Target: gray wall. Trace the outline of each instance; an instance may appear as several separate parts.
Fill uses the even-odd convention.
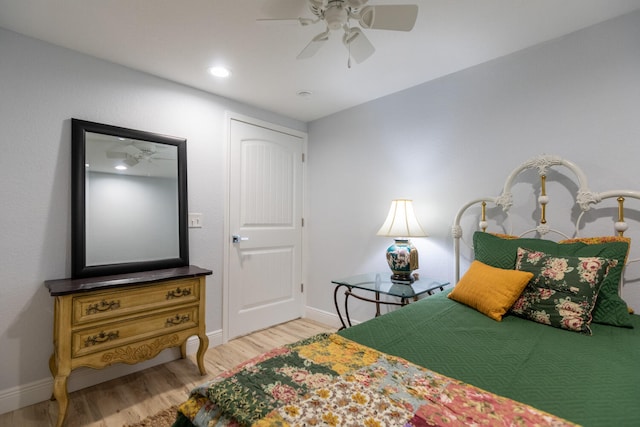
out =
[[[306,131],[306,124],[71,51],[0,29],[0,199],[2,203],[0,218],[0,412],[48,398],[51,392],[48,359],[52,351],[53,300],[44,286],[44,280],[70,277],[70,230],[71,118],[75,118],[187,138],[189,210],[203,213],[204,228],[190,230],[190,259],[193,264],[213,270],[214,274],[207,277],[207,328],[210,333],[222,328],[222,281],[226,147],[225,114],[228,110],[302,131]],[[69,385],[71,390],[95,381],[94,375],[107,375],[139,368],[126,365],[116,365],[104,371],[86,370],[72,374]]]
[[[429,237],[413,240],[420,251],[421,274],[451,281],[453,272],[451,225],[458,209],[467,201],[482,196],[497,196],[510,172],[523,161],[543,153],[559,155],[575,162],[586,172],[594,191],[625,188],[640,190],[640,119],[640,11],[567,36],[330,116],[309,124],[309,293],[318,316],[334,312],[331,279],[367,271],[388,271],[383,252],[392,240],[374,235],[386,216],[391,199],[402,197],[413,198],[417,215]],[[359,307],[354,301],[352,313],[358,321],[371,317],[373,307]],[[635,308],[640,312],[640,294],[637,283],[627,290]],[[613,232],[610,221],[602,233],[609,236]]]

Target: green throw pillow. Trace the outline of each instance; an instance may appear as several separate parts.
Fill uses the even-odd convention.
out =
[[[617,261],[599,257],[574,257],[564,256],[554,257],[539,251],[532,251],[525,248],[517,248],[516,270],[533,273],[533,277],[511,308],[511,312],[521,317],[555,327],[592,335],[589,325],[592,320],[591,314],[603,281],[611,268],[617,266]]]
[[[494,267],[506,269],[515,269],[517,250],[521,247],[555,256],[591,257],[595,256],[617,261],[617,265],[610,269],[601,286],[595,307],[592,313],[592,322],[609,325],[632,328],[630,317],[626,304],[619,296],[618,289],[629,248],[629,240],[623,240],[605,241],[601,243],[588,244],[583,241],[570,241],[566,243],[559,243],[548,240],[532,238],[504,238],[485,232],[478,231],[474,233],[473,240],[475,259]]]

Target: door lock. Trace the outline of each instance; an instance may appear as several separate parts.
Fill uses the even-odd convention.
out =
[[[232,243],[239,243],[242,241],[246,241],[250,239],[247,237],[243,237],[239,235],[232,235]]]

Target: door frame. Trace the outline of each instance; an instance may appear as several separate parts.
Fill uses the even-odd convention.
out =
[[[230,216],[231,176],[230,158],[231,148],[231,121],[236,120],[252,125],[291,135],[300,138],[303,144],[302,152],[305,159],[302,164],[302,207],[302,217],[305,218],[307,210],[307,157],[308,133],[258,119],[228,110],[225,114],[225,137],[226,141],[225,148],[225,184],[224,205],[223,260],[222,283],[222,343],[227,343],[229,339],[229,330],[228,325],[230,313],[229,308],[229,270],[231,243]],[[304,284],[308,283],[307,278],[307,268],[306,255],[308,247],[307,241],[306,220],[301,230],[302,234],[301,261],[301,277]],[[306,288],[303,293],[301,311],[306,313]]]

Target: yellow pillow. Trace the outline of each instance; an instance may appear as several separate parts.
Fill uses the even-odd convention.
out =
[[[533,273],[514,270],[502,269],[490,266],[474,259],[468,270],[447,297],[469,306],[497,321],[501,321],[503,316],[518,298],[534,275]]]

